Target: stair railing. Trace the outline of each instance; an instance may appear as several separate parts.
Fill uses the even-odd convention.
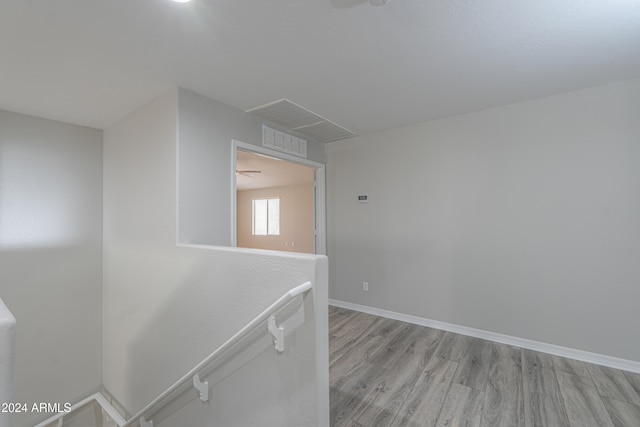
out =
[[[64,417],[69,417],[75,410],[80,409],[93,402],[101,406],[104,413],[114,423],[119,427],[154,427],[153,419],[161,410],[195,387],[202,402],[208,402],[210,398],[209,393],[210,386],[208,382],[203,380],[225,365],[228,361],[219,362],[233,350],[238,351],[237,347],[257,330],[259,326],[267,322],[267,332],[273,337],[273,345],[278,353],[282,353],[285,348],[285,332],[284,327],[277,325],[276,314],[291,302],[294,298],[307,292],[312,288],[311,282],[306,282],[288,291],[193,368],[174,383],[133,416],[126,421],[101,394],[97,393],[72,406],[70,412],[58,414],[36,425],[36,427],[62,426]],[[191,401],[195,396],[186,396],[185,402]]]

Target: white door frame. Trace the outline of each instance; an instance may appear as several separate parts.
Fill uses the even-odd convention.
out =
[[[237,140],[232,140],[231,161],[231,171],[232,175],[231,186],[231,246],[237,247],[237,179],[235,175],[237,158],[236,154],[238,149],[245,151],[252,152],[315,168],[314,179],[314,248],[316,254],[326,255],[326,205],[325,172],[325,164],[320,163],[281,152],[252,144],[245,143]]]

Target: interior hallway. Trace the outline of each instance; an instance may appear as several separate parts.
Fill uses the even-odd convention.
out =
[[[597,426],[636,427],[640,425],[640,375],[560,357],[335,307],[329,308],[330,357],[330,385],[331,423],[332,427],[407,426],[521,426],[580,427]]]

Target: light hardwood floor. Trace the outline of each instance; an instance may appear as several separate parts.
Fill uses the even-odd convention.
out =
[[[330,389],[331,423],[332,427],[431,426],[535,427],[539,426],[560,427],[619,426],[640,427],[640,375],[465,336],[330,306]]]

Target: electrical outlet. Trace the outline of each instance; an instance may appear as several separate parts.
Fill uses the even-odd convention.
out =
[[[369,283],[367,282],[363,282],[363,291],[368,291],[369,289]]]

